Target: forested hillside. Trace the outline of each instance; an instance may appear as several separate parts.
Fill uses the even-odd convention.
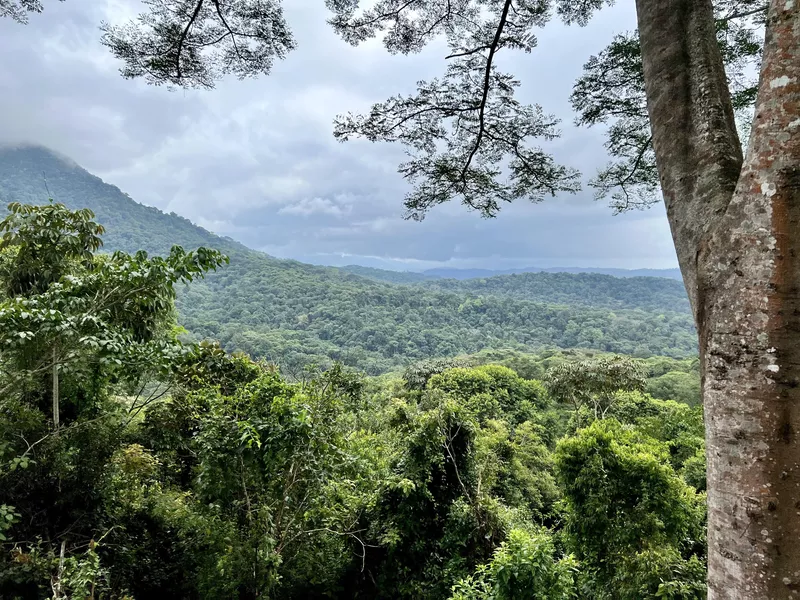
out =
[[[435,279],[439,277],[417,272],[407,271],[394,271],[356,265],[349,265],[340,268],[345,271],[367,278],[377,281],[408,284]]]
[[[374,374],[405,364],[410,360],[475,352],[485,348],[510,347],[533,350],[544,346],[583,347],[642,356],[658,354],[683,358],[696,352],[691,317],[684,312],[597,308],[581,305],[551,304],[498,295],[478,295],[370,282],[330,269],[267,260],[255,254],[234,254],[228,267],[187,289],[177,302],[184,326],[196,335],[221,340],[226,347],[241,349],[255,356],[265,356],[287,366],[297,367],[311,362],[326,363],[332,358]]]
[[[230,264],[202,281],[193,282],[179,291],[177,306],[189,339],[216,338],[229,350],[241,349],[256,357],[265,357],[293,370],[311,363],[328,366],[334,359],[376,375],[419,359],[476,352],[488,348],[511,348],[530,351],[549,346],[568,348],[583,347],[638,356],[662,355],[681,358],[696,353],[695,333],[681,282],[655,278],[616,278],[604,275],[532,273],[463,281],[430,279],[414,274],[395,273],[395,282],[376,281],[388,272],[363,268],[346,270],[279,260],[213,234],[176,215],[168,215],[135,202],[115,187],[107,184],[66,159],[38,146],[0,150],[0,201],[44,202],[48,193],[71,208],[91,208],[105,229],[104,248],[165,254],[174,243],[191,250],[202,245],[222,250],[230,256]]]
[[[502,274],[469,278],[452,277],[448,278],[413,272],[399,272],[351,265],[341,269],[376,281],[405,284],[419,284],[429,289],[442,290],[478,295],[498,295],[543,302],[613,308],[642,308],[648,310],[669,310],[677,312],[689,312],[688,300],[682,281],[665,277],[634,276],[618,277],[603,273],[594,274],[579,272],[574,273],[541,271]]]
[[[369,379],[338,364],[289,378],[271,364],[224,351],[214,343],[187,344],[178,337],[173,303],[179,286],[225,265],[223,254],[205,247],[189,253],[176,246],[166,257],[98,252],[102,230],[88,210],[71,211],[58,204],[14,205],[0,224],[0,587],[0,598],[12,600],[54,599],[301,600],[576,600],[699,600],[705,597],[705,452],[696,360],[641,359],[587,352],[545,352],[537,355],[485,350],[473,356],[417,362],[400,372]]]
[[[246,249],[241,244],[215,235],[174,213],[166,214],[155,208],[139,204],[115,186],[106,183],[69,159],[41,146],[0,146],[0,210],[5,211],[5,205],[10,202],[39,204],[47,201],[48,196],[73,209],[88,208],[94,212],[96,220],[105,227],[104,248],[132,253],[141,250],[161,254],[166,254],[174,243],[189,248],[204,246],[217,248],[226,252]]]
[[[563,267],[550,267],[546,268],[530,267],[526,268],[497,270],[489,269],[470,269],[448,268],[437,268],[425,270],[422,274],[427,277],[464,280],[468,279],[492,277],[502,275],[543,272],[548,273],[581,273],[611,275],[617,277],[655,277],[668,278],[683,281],[679,268],[663,269],[635,269],[601,268]]]
[[[479,295],[496,295],[537,301],[571,305],[580,305],[609,308],[638,308],[655,311],[666,310],[689,313],[689,302],[682,282],[673,279],[645,277],[620,278],[604,274],[568,273],[550,273],[542,272],[514,274],[464,280],[446,279],[426,281],[425,285],[429,288]]]

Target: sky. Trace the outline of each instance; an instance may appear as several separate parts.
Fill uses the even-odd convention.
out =
[[[283,4],[298,46],[266,76],[255,80],[224,79],[213,91],[172,91],[119,77],[119,63],[99,43],[99,22],[123,23],[140,11],[139,0],[45,0],[45,13],[31,16],[28,26],[0,19],[0,142],[43,144],[62,153],[140,202],[183,215],[203,227],[279,257],[332,265],[358,264],[402,270],[442,267],[503,269],[530,266],[649,268],[678,266],[663,206],[614,216],[604,201],[595,201],[591,189],[533,204],[522,202],[505,207],[496,219],[484,219],[455,202],[433,209],[423,222],[404,221],[402,201],[409,187],[395,169],[404,157],[402,147],[359,141],[339,143],[332,137],[332,121],[337,114],[362,111],[394,94],[413,92],[417,81],[442,75],[447,47],[436,42],[415,56],[392,56],[375,40],[354,48],[339,39],[326,24],[327,11],[322,0],[292,0]],[[561,118],[562,137],[543,146],[563,163],[580,169],[587,181],[606,160],[601,129],[575,128],[568,96],[585,60],[605,47],[614,34],[635,29],[633,2],[622,2],[601,12],[587,28],[567,27],[554,21],[538,34],[539,46],[530,54],[507,52],[500,56],[500,67],[516,74],[523,83],[518,96]]]

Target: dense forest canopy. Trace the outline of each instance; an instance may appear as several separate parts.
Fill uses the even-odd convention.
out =
[[[40,205],[12,204],[0,227],[0,368],[0,596],[4,598],[140,598],[215,599],[296,598],[476,600],[602,600],[693,599],[705,597],[705,454],[702,413],[695,390],[674,383],[697,384],[697,359],[642,359],[585,351],[550,351],[535,355],[487,349],[473,356],[418,361],[399,373],[369,379],[340,365],[287,375],[270,363],[226,352],[215,342],[188,344],[179,338],[174,301],[180,285],[228,268],[221,252],[201,247],[189,253],[174,245],[165,257],[99,251],[103,232],[88,209],[74,211],[53,202]]]
[[[798,331],[800,327],[797,225],[800,220],[797,198],[800,137],[792,135],[800,120],[800,5],[794,0],[636,0],[637,31],[617,36],[606,50],[589,59],[571,97],[580,124],[606,124],[606,145],[612,160],[590,183],[620,211],[654,204],[661,192],[698,334],[708,449],[707,545],[704,503],[686,474],[678,474],[656,435],[641,432],[639,422],[623,424],[615,415],[622,393],[642,393],[641,366],[615,357],[551,368],[544,386],[551,400],[570,399],[578,429],[556,445],[554,462],[563,495],[565,552],[544,537],[530,541],[511,533],[488,562],[449,588],[462,597],[504,597],[524,588],[549,597],[588,596],[696,596],[705,593],[697,578],[707,566],[710,598],[778,598],[797,591],[800,560],[795,477],[800,448]],[[368,112],[336,117],[333,135],[343,141],[356,137],[404,145],[409,157],[398,170],[413,186],[405,198],[408,219],[422,219],[431,208],[455,199],[486,217],[494,217],[505,203],[578,191],[581,174],[538,146],[559,136],[556,119],[537,105],[523,104],[514,95],[521,81],[498,68],[497,54],[509,49],[530,52],[538,45],[537,30],[554,19],[583,26],[611,0],[463,0],[383,0],[363,6],[359,0],[330,0],[330,26],[353,46],[378,37],[390,53],[411,54],[442,38],[450,51],[443,77],[418,82],[416,91],[374,104]],[[158,84],[211,89],[223,76],[263,76],[296,45],[279,1],[147,0],[143,14],[125,24],[103,24],[103,42],[123,64],[121,75]],[[537,404],[528,396],[518,406],[488,392],[473,398],[449,380],[498,378],[436,367],[425,387],[444,381],[451,398],[420,420],[447,455],[443,465],[425,461],[432,455],[417,445],[397,466],[439,467],[434,486],[400,485],[399,497],[414,497],[416,491],[443,507],[442,482],[456,480],[461,491],[460,516],[473,515],[470,532],[480,532],[486,515],[470,486],[479,463],[462,462],[484,418]],[[26,247],[6,220],[9,245],[19,245],[19,255],[10,258],[11,301],[33,274]],[[441,591],[457,552],[449,552],[445,563],[433,561],[410,592],[419,596]],[[442,547],[401,544],[401,576],[412,572]],[[43,8],[39,0],[3,0],[0,14],[21,22]],[[26,292],[60,291],[59,264]],[[58,373],[53,365],[53,423],[58,431]],[[256,562],[246,595],[263,595]],[[64,559],[53,584],[57,598],[65,581]],[[442,523],[413,516],[430,532]],[[89,269],[92,244],[83,244],[84,267]],[[514,548],[535,559],[514,564]],[[536,586],[519,585],[520,569]],[[390,541],[408,539],[392,527]]]
[[[532,273],[463,281],[450,280],[396,281],[397,285],[337,269],[279,260],[207,232],[184,219],[139,204],[67,160],[41,148],[27,147],[0,150],[0,200],[38,203],[48,189],[56,199],[73,208],[89,206],[106,229],[104,249],[134,252],[140,248],[163,255],[176,243],[191,249],[203,245],[224,251],[230,258],[230,266],[178,292],[180,320],[192,339],[218,339],[228,350],[243,350],[256,357],[265,357],[295,371],[311,363],[330,366],[332,359],[377,374],[403,367],[409,360],[472,353],[491,347],[534,351],[545,347],[586,348],[643,356],[663,355],[678,358],[696,354],[695,335],[684,289],[679,281],[656,278],[615,278],[607,275]]]
[[[529,267],[506,269],[478,269],[437,267],[418,272],[405,271],[401,272],[390,271],[357,265],[349,265],[341,268],[366,277],[384,281],[403,283],[409,283],[417,281],[435,279],[473,279],[493,277],[499,275],[504,275],[545,272],[550,273],[592,273],[610,275],[621,277],[661,277],[682,280],[680,270],[676,268],[668,269],[629,269],[590,267]]]

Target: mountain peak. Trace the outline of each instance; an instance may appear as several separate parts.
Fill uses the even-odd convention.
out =
[[[80,165],[70,157],[58,151],[40,144],[32,142],[0,142],[0,154],[11,153],[26,153],[34,155],[39,155],[42,159],[47,160],[55,159],[68,167],[82,169]]]
[[[180,245],[188,250],[203,246],[219,249],[226,252],[247,250],[241,244],[218,236],[192,223],[188,219],[137,203],[118,188],[91,174],[70,158],[56,151],[41,145],[28,143],[0,144],[0,204],[15,202],[39,204],[48,201],[48,196],[72,209],[89,208],[94,212],[97,221],[105,227],[104,246],[107,250],[121,250],[132,253],[142,248],[152,254],[166,254],[173,245]]]

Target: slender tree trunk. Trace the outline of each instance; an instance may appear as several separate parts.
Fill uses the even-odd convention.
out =
[[[60,423],[59,388],[59,380],[57,358],[57,351],[55,346],[53,346],[52,351],[52,407],[54,428],[58,429]]]
[[[742,160],[721,59],[714,38],[711,0],[636,0],[650,117],[663,193],[681,267],[694,312],[700,340],[708,464],[709,554],[709,598],[742,600],[800,598],[800,0],[772,0],[769,7],[764,55],[753,129],[746,158]]]
[[[65,553],[66,541],[62,541],[60,548],[59,563],[57,574],[54,581],[52,582],[51,586],[53,590],[53,600],[59,600],[62,598],[63,586],[62,580],[64,571],[65,561]]]

